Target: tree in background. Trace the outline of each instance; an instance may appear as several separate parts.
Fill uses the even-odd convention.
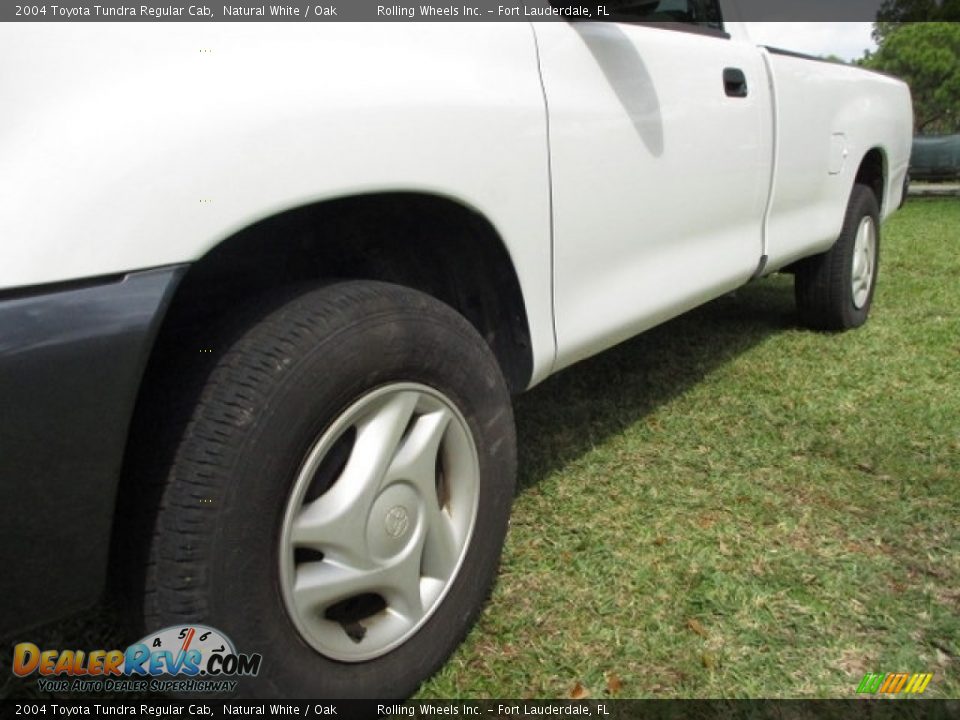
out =
[[[940,6],[932,0],[885,0],[874,26],[874,35],[878,42],[878,50],[867,55],[860,63],[865,67],[886,72],[901,78],[909,84],[913,97],[916,133],[921,134],[943,133],[948,134],[960,132],[960,22],[918,22],[922,17],[918,13],[936,13],[935,17],[942,18],[949,12],[955,20],[960,14],[960,0],[947,0]]]
[[[960,20],[960,0],[884,0],[877,13],[877,17],[872,34],[878,45],[882,45],[887,35],[901,25],[909,22],[953,21]]]

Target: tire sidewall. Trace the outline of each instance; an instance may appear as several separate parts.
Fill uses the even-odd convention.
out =
[[[472,625],[483,604],[498,563],[513,494],[516,460],[510,400],[496,362],[478,334],[461,317],[425,295],[417,299],[416,308],[378,309],[355,308],[304,353],[291,352],[289,368],[280,375],[259,407],[250,407],[254,419],[242,431],[243,441],[210,521],[218,524],[203,552],[208,570],[205,592],[209,605],[205,620],[231,637],[240,652],[260,652],[264,657],[259,677],[243,679],[239,690],[244,695],[405,698],[442,665]],[[478,510],[470,546],[459,571],[440,606],[413,637],[386,655],[362,663],[344,663],[325,658],[304,641],[287,614],[280,589],[278,547],[283,515],[299,467],[310,446],[341,412],[369,391],[394,382],[415,382],[434,388],[453,401],[466,420],[477,449],[480,471]],[[258,343],[256,332],[237,343]],[[225,393],[237,392],[225,383]]]

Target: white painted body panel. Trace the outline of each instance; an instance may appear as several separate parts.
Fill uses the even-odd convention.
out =
[[[262,23],[116,23],[80,24],[12,24],[1,28],[0,119],[0,289],[102,275],[198,259],[230,234],[277,212],[328,198],[379,191],[419,191],[448,196],[482,213],[505,240],[521,284],[531,331],[535,380],[548,374],[554,355],[551,296],[549,185],[545,112],[532,30],[526,23]]]
[[[729,25],[730,40],[631,24],[398,23],[195,23],[16,24],[0,28],[0,275],[0,289],[39,285],[197,260],[237,231],[278,212],[318,201],[368,192],[415,191],[445,195],[483,214],[502,237],[519,278],[530,326],[534,384],[559,369],[748,281],[765,253],[771,270],[827,248],[837,236],[857,168],[868,149],[881,148],[887,163],[884,214],[897,208],[909,157],[911,121],[907,86],[889,78],[821,62],[771,55],[751,44],[737,23]],[[751,95],[738,101],[724,96],[721,72],[728,65],[745,70]]]
[[[536,28],[549,110],[553,190],[558,367],[567,365],[745,283],[757,268],[762,252],[763,215],[767,202],[773,153],[770,96],[761,56],[755,47],[728,39],[638,25],[597,23],[540,23]],[[744,99],[726,96],[722,72],[729,67],[743,69],[750,92]]]
[[[899,80],[847,66],[764,52],[771,66],[776,102],[776,169],[766,233],[766,253],[769,257],[768,269],[774,270],[803,257],[828,249],[839,235],[846,206],[860,162],[872,148],[880,148],[885,158],[886,189],[882,204],[884,218],[898,208],[908,167],[912,134],[912,114],[903,111],[910,108],[909,89]]]

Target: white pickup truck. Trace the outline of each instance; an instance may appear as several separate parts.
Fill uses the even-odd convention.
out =
[[[243,693],[277,696],[405,697],[444,663],[476,619],[494,579],[514,493],[516,458],[511,398],[564,367],[769,273],[794,273],[799,319],[812,327],[836,332],[865,322],[876,285],[881,221],[902,204],[913,127],[909,90],[897,79],[753,44],[733,11],[711,0],[623,2],[608,22],[163,24],[20,24],[0,29],[0,311],[0,635],[91,605],[104,590],[110,567],[134,591],[145,630],[204,622],[265,657],[259,676],[245,679]]]

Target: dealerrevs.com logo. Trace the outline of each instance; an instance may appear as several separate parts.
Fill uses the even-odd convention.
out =
[[[231,692],[236,689],[238,676],[257,676],[263,657],[257,653],[238,653],[230,639],[217,629],[202,625],[169,627],[147,636],[123,650],[75,650],[41,649],[33,643],[23,642],[14,646],[13,673],[23,678],[38,673],[40,690],[50,692]]]

